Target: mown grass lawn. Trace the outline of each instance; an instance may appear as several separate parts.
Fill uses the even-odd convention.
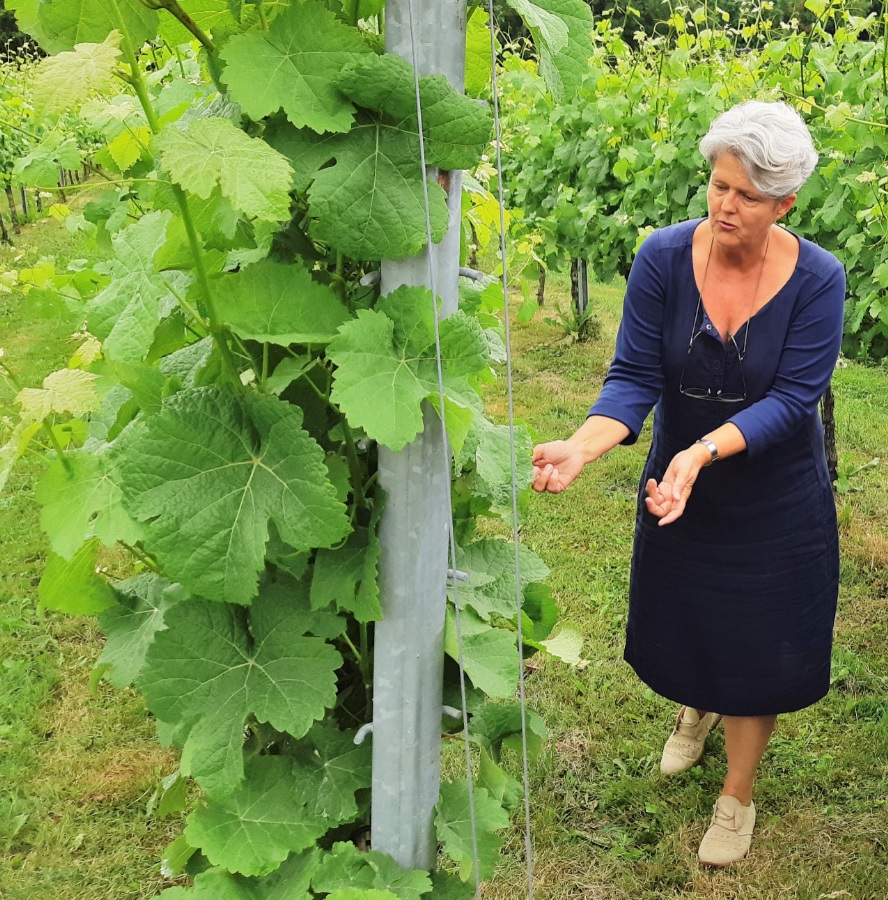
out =
[[[528,678],[529,701],[547,719],[552,741],[532,769],[532,807],[536,897],[598,900],[649,898],[771,898],[882,900],[888,896],[888,650],[888,462],[864,469],[850,479],[851,490],[839,497],[843,562],[832,693],[813,709],[782,718],[764,764],[758,790],[759,823],[751,859],[730,870],[712,873],[696,865],[696,849],[723,776],[722,738],[717,734],[702,766],[667,782],[658,773],[658,759],[674,710],[642,686],[621,659],[636,488],[649,434],[635,446],[614,450],[561,497],[531,497],[522,521],[522,538],[552,566],[551,583],[564,614],[585,635],[585,664],[576,670],[550,660]],[[42,464],[26,461],[0,499],[0,895],[15,900],[126,900],[156,896],[165,884],[157,860],[178,826],[146,816],[146,805],[159,777],[175,768],[175,757],[158,747],[138,694],[90,687],[90,673],[102,641],[91,621],[39,614],[35,591],[46,551],[31,490]],[[593,301],[603,329],[597,341],[568,346],[543,318],[512,328],[515,412],[543,440],[567,435],[581,422],[603,379],[619,314],[621,290],[598,288]],[[888,370],[849,364],[836,373],[837,415],[843,471],[851,472],[888,449]],[[0,294],[0,328],[7,361],[32,385],[70,356],[77,316],[35,320],[18,294]],[[13,249],[0,249],[0,267],[22,268],[47,255],[63,262],[89,252],[55,222],[30,228]],[[499,875],[483,896],[503,900],[527,896],[522,835],[517,827],[508,840]],[[505,383],[502,377],[489,393],[494,412],[505,417]],[[546,306],[565,301],[564,284],[556,279]],[[0,386],[0,415],[9,410],[13,391]]]

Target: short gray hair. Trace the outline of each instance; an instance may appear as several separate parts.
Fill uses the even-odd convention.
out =
[[[720,115],[713,121],[707,134],[700,142],[699,149],[712,165],[724,152],[736,156],[744,166],[750,180],[761,193],[773,199],[781,199],[799,190],[816,167],[818,157],[809,130],[797,111],[784,102],[766,102],[751,100],[736,105]]]

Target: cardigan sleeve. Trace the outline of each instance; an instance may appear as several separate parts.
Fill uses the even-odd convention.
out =
[[[623,314],[616,341],[615,352],[600,394],[588,414],[605,416],[621,422],[629,428],[631,434],[621,443],[634,444],[646,418],[661,395],[664,381],[661,360],[661,340],[665,301],[665,275],[658,231],[654,232],[641,245],[630,270],[623,306]]]
[[[763,398],[729,419],[742,433],[746,441],[748,454],[752,456],[793,435],[816,410],[820,399],[828,386],[841,346],[845,292],[845,272],[838,260],[828,254],[828,270],[812,284],[811,292],[795,313],[789,326],[774,381]]]

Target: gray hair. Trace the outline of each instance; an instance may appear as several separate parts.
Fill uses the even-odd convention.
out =
[[[746,169],[749,179],[762,194],[773,199],[781,199],[799,190],[816,167],[818,157],[809,130],[797,111],[784,102],[766,102],[751,100],[736,105],[720,115],[713,121],[707,134],[700,142],[699,149],[712,165],[724,152],[736,156]]]

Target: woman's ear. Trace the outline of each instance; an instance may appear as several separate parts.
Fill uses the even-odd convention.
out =
[[[778,201],[777,214],[777,218],[779,219],[786,215],[791,210],[795,203],[798,195],[794,193]]]

